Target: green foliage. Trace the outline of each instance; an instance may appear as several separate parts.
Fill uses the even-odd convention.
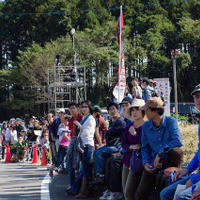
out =
[[[166,4],[159,5],[160,1],[156,0],[145,1],[133,0],[114,1],[112,0],[88,0],[84,1],[78,0],[50,0],[46,1],[42,0],[29,1],[13,0],[6,0],[0,3],[0,13],[31,13],[64,12],[59,14],[15,15],[0,15],[0,49],[1,47],[0,62],[1,67],[0,74],[0,90],[1,94],[0,107],[6,114],[6,116],[17,115],[24,113],[29,116],[34,113],[41,114],[45,112],[47,101],[47,70],[54,65],[56,55],[61,54],[61,64],[68,65],[73,63],[72,37],[68,34],[72,28],[76,28],[75,39],[75,47],[77,55],[77,65],[85,65],[87,68],[87,82],[88,86],[87,91],[88,97],[95,103],[103,107],[111,98],[112,89],[116,83],[119,58],[119,47],[116,40],[116,25],[119,15],[119,6],[122,5],[125,9],[123,10],[124,16],[124,31],[123,35],[124,43],[125,66],[127,70],[127,77],[138,73],[140,77],[145,76],[150,78],[159,77],[169,77],[171,82],[173,82],[173,74],[171,57],[170,52],[174,49],[180,49],[181,53],[177,57],[177,71],[179,91],[179,100],[186,101],[190,101],[189,94],[195,85],[199,82],[200,64],[200,5],[198,0],[183,1],[174,3],[174,0],[165,0],[161,2]],[[94,9],[118,8],[114,10],[96,10]],[[67,11],[80,11],[78,12],[65,12]]]

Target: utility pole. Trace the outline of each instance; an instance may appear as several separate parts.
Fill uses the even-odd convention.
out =
[[[177,87],[177,83],[176,68],[176,55],[180,52],[177,50],[173,50],[171,51],[171,55],[173,62],[173,71],[174,85],[174,89],[175,105],[175,114],[177,121],[178,119],[178,102]]]
[[[75,30],[73,27],[70,32],[71,36],[72,34],[73,45],[74,59],[74,65],[75,77],[75,81],[77,85],[77,75],[76,60],[76,55],[75,46],[75,42],[74,38]],[[79,92],[78,91],[78,87],[76,87],[75,91],[76,89],[76,103],[78,103],[78,98]]]

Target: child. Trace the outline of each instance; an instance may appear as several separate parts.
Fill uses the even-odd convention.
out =
[[[43,133],[43,138],[41,139],[41,143],[42,149],[45,149],[47,160],[50,165],[51,161],[50,148],[49,135],[49,131],[47,130],[46,129]]]
[[[19,135],[18,138],[18,142],[13,145],[15,146],[11,147],[13,153],[12,157],[11,162],[19,162],[19,160],[20,160],[24,161],[23,160],[25,156],[24,156],[26,151],[25,150],[25,145],[23,143],[23,136]]]
[[[59,144],[58,156],[56,161],[54,165],[53,164],[51,168],[50,169],[50,176],[53,176],[53,170],[55,167],[59,167],[64,160],[65,157],[67,153],[68,147],[70,142],[71,136],[70,130],[68,130],[68,125],[67,127],[69,117],[66,115],[64,115],[62,121],[63,128],[61,129],[59,129],[60,134],[59,138],[61,138],[61,140]]]

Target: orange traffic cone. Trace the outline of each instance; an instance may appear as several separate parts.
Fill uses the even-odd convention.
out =
[[[11,161],[11,157],[9,144],[7,144],[6,152],[6,156],[5,163],[10,163]]]
[[[47,166],[48,163],[45,150],[44,148],[42,152],[42,156],[41,165],[39,166]]]
[[[38,157],[36,144],[34,144],[33,158],[33,160],[31,164],[39,164],[39,162]]]

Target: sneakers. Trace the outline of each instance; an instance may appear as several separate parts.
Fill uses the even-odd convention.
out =
[[[69,192],[71,190],[71,186],[69,186],[66,188],[66,192]]]
[[[116,192],[112,192],[108,198],[106,199],[109,200],[122,200],[123,198],[123,193]]]
[[[111,194],[112,193],[108,190],[107,190],[103,192],[103,196],[100,197],[99,200],[106,200]]]

